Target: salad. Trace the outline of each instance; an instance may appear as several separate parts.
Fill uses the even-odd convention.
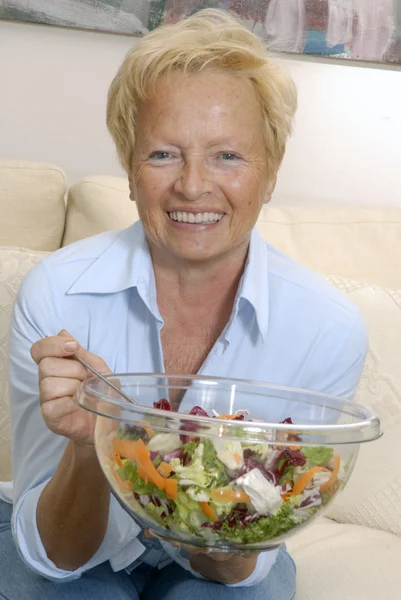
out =
[[[111,465],[112,473],[124,497],[136,513],[146,521],[185,536],[214,543],[259,544],[269,542],[310,519],[321,507],[325,505],[344,481],[347,467],[333,449],[328,447],[289,446],[226,440],[222,438],[210,439],[193,435],[152,431],[151,424],[143,423],[120,428],[112,440]],[[246,410],[230,415],[213,415],[218,418],[245,420]],[[156,409],[171,410],[169,400],[163,399],[153,404]],[[200,407],[196,406],[188,413],[192,415],[210,416]],[[283,423],[293,423],[289,417]]]

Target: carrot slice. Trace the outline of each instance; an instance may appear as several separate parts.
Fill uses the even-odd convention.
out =
[[[236,419],[239,416],[236,414],[219,414],[217,418],[221,419],[232,420]]]
[[[210,520],[210,521],[215,522],[219,519],[218,518],[213,509],[207,502],[199,502],[199,504],[203,512]]]
[[[147,485],[148,482],[148,476],[147,472],[142,466],[138,466],[137,475],[140,477],[144,480]]]
[[[135,461],[137,460],[136,447],[137,449],[138,442],[133,440],[121,440],[115,437],[112,442],[113,448],[114,453],[118,454],[122,457]]]
[[[172,470],[172,469],[169,464],[163,461],[162,461],[158,467],[156,468],[163,477],[167,477],[171,474]]]
[[[167,498],[174,500],[178,499],[178,483],[176,479],[166,479],[164,482],[165,486],[165,490]]]
[[[333,461],[334,459],[334,467],[331,473],[329,480],[320,487],[320,492],[322,493],[330,489],[337,479],[337,478],[341,463],[341,460],[339,455],[335,455]]]
[[[153,464],[150,458],[150,454],[143,441],[141,439],[136,442],[136,452],[137,462],[140,467],[145,470],[149,481],[153,482],[159,489],[164,489],[166,480],[162,477]]]
[[[287,495],[295,495],[299,494],[306,488],[309,483],[313,478],[317,472],[322,471],[329,471],[328,469],[320,466],[316,466],[306,472],[297,480],[292,489]]]
[[[219,501],[225,502],[242,503],[249,503],[250,499],[248,495],[243,491],[239,490],[232,490],[221,488],[217,488],[211,491],[211,495],[212,499]]]
[[[152,429],[149,427],[144,427],[144,429],[150,438],[151,437],[152,437],[154,433],[153,429]],[[144,420],[140,420],[137,422],[143,425],[149,425],[149,422]]]

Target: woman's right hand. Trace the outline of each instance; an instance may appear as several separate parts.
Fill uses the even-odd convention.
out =
[[[31,355],[39,368],[39,379],[40,401],[42,414],[48,428],[55,433],[63,436],[82,446],[92,445],[95,420],[95,415],[78,406],[73,399],[74,394],[80,385],[91,373],[77,361],[71,358],[72,354],[76,354],[96,369],[103,374],[111,372],[104,361],[99,357],[80,347],[74,338],[67,331],[63,330],[56,336],[43,338],[34,344],[31,349]]]

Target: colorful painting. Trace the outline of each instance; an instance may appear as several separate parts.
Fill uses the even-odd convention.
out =
[[[173,23],[206,7],[215,7],[230,11],[239,16],[249,28],[268,41],[274,49],[286,52],[359,60],[401,64],[401,0],[0,0],[0,19],[7,19],[112,32],[124,34],[141,35],[163,23]]]

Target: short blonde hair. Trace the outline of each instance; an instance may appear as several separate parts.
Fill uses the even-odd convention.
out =
[[[292,128],[292,123],[297,104],[297,94],[292,79],[282,65],[272,57],[262,40],[249,31],[234,17],[227,12],[214,9],[205,9],[173,25],[164,25],[145,35],[127,55],[109,89],[107,108],[107,126],[116,146],[119,159],[124,169],[129,172],[132,166],[132,157],[135,145],[136,118],[140,104],[149,98],[159,78],[170,72],[179,70],[186,74],[195,74],[206,69],[244,77],[251,81],[260,102],[265,124],[265,140],[268,165],[274,171],[279,168],[285,151],[286,142]]]

